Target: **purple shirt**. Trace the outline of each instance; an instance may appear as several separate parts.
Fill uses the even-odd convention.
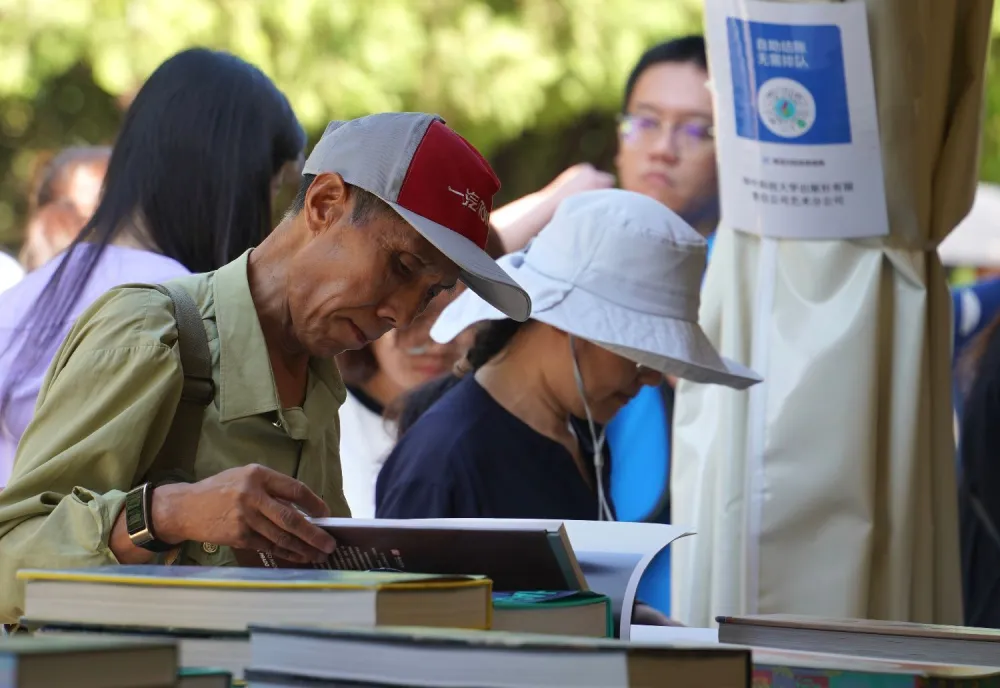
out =
[[[188,270],[177,261],[149,251],[113,246],[108,246],[102,255],[76,303],[60,327],[59,339],[63,340],[75,321],[87,307],[106,291],[118,285],[136,282],[145,283],[159,283],[189,274]],[[0,294],[0,396],[4,391],[15,354],[21,343],[21,338],[8,350],[16,328],[62,261],[65,254],[61,254],[36,270],[29,273],[17,284]],[[40,388],[51,359],[47,359],[20,382],[14,390],[8,407],[0,409],[0,489],[6,484],[12,470],[17,443],[32,417]],[[74,262],[85,254],[79,248],[74,253]],[[54,355],[57,349],[53,349],[50,355]]]

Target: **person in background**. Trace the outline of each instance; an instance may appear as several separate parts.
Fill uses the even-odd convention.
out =
[[[32,416],[47,366],[75,320],[94,300],[114,286],[132,282],[156,283],[189,274],[214,270],[260,242],[270,229],[273,181],[289,167],[301,167],[306,137],[286,98],[259,69],[230,54],[194,48],[180,53],[161,64],[143,85],[127,113],[109,161],[102,195],[90,218],[66,252],[26,276],[17,286],[0,295],[0,489],[12,471],[15,449]],[[52,207],[61,194],[75,198],[65,165],[56,167],[38,197],[43,207]]]
[[[1000,629],[1000,422],[1000,316],[994,316],[984,329],[970,341],[958,362],[959,379],[968,380],[967,393],[960,421],[958,457],[960,536],[963,578],[965,625]]]
[[[450,371],[471,344],[471,336],[461,336],[446,344],[435,343],[429,336],[430,326],[457,292],[445,292],[436,297],[410,327],[394,330],[361,349],[346,351],[336,358],[346,384],[347,397],[340,411],[341,429],[341,464],[344,477],[344,493],[354,517],[371,518],[375,512],[375,483],[381,466],[396,442],[397,432],[396,423],[404,393]],[[493,211],[490,216],[492,246],[488,244],[487,249],[494,258],[523,248],[538,232],[564,198],[584,190],[612,187],[613,176],[598,171],[588,164],[578,164],[567,169],[542,190],[521,198]]]
[[[959,423],[963,413],[965,396],[969,391],[976,366],[962,365],[970,359],[966,354],[970,347],[1000,313],[1000,279],[995,270],[978,269],[977,275],[979,279],[974,283],[952,289],[953,321],[953,360],[954,366],[953,403]]]
[[[470,292],[461,295],[443,311],[430,333],[437,342],[449,342],[472,326],[480,326],[461,370],[469,374],[444,377],[409,394],[407,404],[420,409],[419,413],[405,412],[399,441],[378,476],[376,516],[385,518],[470,517],[474,518],[587,519],[614,518],[605,490],[609,456],[601,429],[645,385],[658,385],[664,374],[746,389],[760,378],[739,364],[721,359],[697,325],[700,281],[705,261],[705,240],[670,209],[639,193],[610,189],[580,193],[565,200],[551,221],[525,250],[503,257],[498,263],[527,289],[534,306],[528,323],[513,322]]]
[[[641,56],[626,82],[622,113],[619,117],[619,144],[616,160],[619,184],[622,188],[641,193],[659,201],[678,214],[705,237],[713,234],[719,219],[718,184],[713,129],[713,110],[704,38],[700,36],[687,36],[655,45]]]
[[[448,343],[438,343],[431,339],[429,333],[434,321],[454,296],[455,292],[444,292],[433,299],[428,307],[409,327],[393,330],[361,349],[344,351],[336,359],[347,389],[346,399],[340,410],[341,440],[340,447],[344,494],[354,518],[373,518],[375,514],[375,487],[378,474],[385,459],[395,445],[397,433],[395,422],[399,409],[399,402],[409,390],[449,372],[471,344],[471,336],[461,336]]]
[[[29,210],[29,219],[19,259],[28,272],[36,269],[67,248],[77,236],[96,208],[111,151],[109,147],[96,146],[86,147],[64,148],[42,167],[34,183]]]
[[[549,224],[526,249],[498,261],[531,295],[533,306],[530,322],[523,324],[508,319],[472,294],[463,294],[447,307],[430,332],[435,340],[445,343],[481,322],[461,372],[412,391],[400,420],[400,439],[379,473],[376,494],[378,518],[500,518],[596,520],[617,518],[607,490],[616,454],[605,445],[604,425],[645,386],[660,385],[664,374],[744,389],[760,380],[751,370],[720,358],[697,324],[700,282],[706,258],[705,239],[661,203],[635,192],[613,189],[580,193],[564,201]]]

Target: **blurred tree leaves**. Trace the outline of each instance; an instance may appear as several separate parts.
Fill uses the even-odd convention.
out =
[[[493,159],[503,182],[502,200],[539,187],[570,163],[586,159],[609,166],[614,144],[612,113],[618,108],[623,83],[637,56],[652,43],[684,32],[700,30],[701,0],[0,0],[0,243],[17,244],[23,224],[29,178],[44,155],[65,145],[112,142],[124,108],[147,75],[166,57],[186,47],[201,45],[229,50],[260,66],[286,92],[313,141],[329,120],[388,110],[437,111]],[[1000,182],[1000,52],[992,53],[982,161],[984,178]],[[994,16],[994,32],[1000,35],[1000,10]]]
[[[0,0],[0,242],[15,243],[20,232],[27,182],[39,152],[75,143],[106,143],[112,140],[123,108],[149,73],[163,60],[183,48],[199,45],[229,50],[258,65],[284,90],[312,138],[322,131],[328,120],[387,110],[437,111],[487,154],[531,129],[558,132],[561,125],[589,120],[591,111],[611,112],[617,107],[622,85],[637,56],[654,41],[699,27],[702,0],[335,0]],[[546,180],[560,170],[553,168],[538,176]]]
[[[38,151],[80,142],[105,143],[113,139],[122,108],[147,76],[165,58],[186,47],[201,45],[229,50],[260,66],[286,92],[305,127],[315,137],[329,120],[385,110],[417,110],[437,112],[488,154],[530,129],[552,130],[596,110],[610,113],[617,105],[624,79],[640,52],[654,41],[700,27],[700,0],[350,0],[0,0],[0,241],[15,242],[20,230],[23,196]]]

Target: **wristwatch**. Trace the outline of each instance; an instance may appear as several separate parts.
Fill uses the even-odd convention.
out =
[[[125,511],[127,531],[132,543],[138,547],[157,553],[170,551],[177,546],[158,540],[152,526],[152,497],[155,486],[151,483],[147,482],[132,489],[126,494],[125,505]]]

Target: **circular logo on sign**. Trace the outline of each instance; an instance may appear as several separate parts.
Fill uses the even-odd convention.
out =
[[[791,79],[785,78],[773,78],[761,85],[758,95],[758,110],[765,125],[772,133],[783,138],[795,138],[803,135],[812,127],[816,118],[816,107],[814,98],[805,86]]]

